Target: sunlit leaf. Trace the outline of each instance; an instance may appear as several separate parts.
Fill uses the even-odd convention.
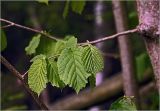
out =
[[[77,38],[73,37],[75,36],[70,36],[70,37],[66,43],[65,47],[68,48],[73,48],[71,47],[75,48],[77,45]]]
[[[32,65],[30,67],[28,73],[28,82],[29,86],[31,89],[31,90],[35,92],[39,95],[44,88],[46,87],[47,79],[47,70],[46,66],[47,66],[45,58],[45,55],[44,58],[40,59],[38,59],[34,60]]]
[[[41,35],[39,34],[35,36],[34,36],[27,47],[25,48],[26,54],[30,55],[36,53],[36,48],[38,47],[40,40]]]
[[[58,59],[57,66],[58,64],[58,70],[60,77],[60,78],[65,84],[71,86],[69,87],[73,87],[76,91],[78,93],[80,89],[81,89],[86,86],[87,80],[87,78],[91,75],[87,73],[84,68],[83,65],[81,58],[82,56],[82,52],[80,48],[67,48],[65,49],[64,49]]]
[[[30,62],[33,62],[38,59],[43,59],[47,58],[43,55],[41,54],[39,55],[38,55],[31,59]]]
[[[65,47],[65,42],[60,40],[58,42],[57,40],[54,50],[54,55],[56,55],[60,54]]]
[[[103,59],[102,55],[101,55],[99,50],[94,46],[90,45],[87,45],[84,49],[83,51],[82,58],[83,63],[87,72],[90,73],[95,74],[103,69],[104,65]]]

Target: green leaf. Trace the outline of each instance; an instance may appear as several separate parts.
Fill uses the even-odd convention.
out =
[[[7,46],[7,41],[6,36],[3,30],[0,30],[1,34],[1,51],[3,51]]]
[[[34,60],[33,64],[30,66],[28,73],[28,81],[29,87],[30,87],[32,91],[36,92],[38,95],[39,97],[39,95],[44,88],[46,87],[47,79],[47,70],[46,66],[47,66],[45,58],[41,58],[43,59],[38,59]]]
[[[76,90],[77,94],[80,90],[81,89],[86,86],[87,80],[87,79],[90,75],[90,74],[86,72],[83,66],[82,59],[81,61],[82,53],[81,48],[67,48],[65,49],[64,49],[58,59],[57,66],[58,64],[58,70],[60,77],[60,78],[65,84],[70,86],[71,87],[72,87]]]
[[[96,47],[89,44],[89,45],[84,48],[82,56],[82,60],[87,72],[90,73],[95,74],[103,69],[104,65],[103,58],[101,54],[100,53],[99,49],[96,48]]]
[[[66,1],[65,7],[63,13],[63,18],[67,18],[66,17],[68,13],[69,7],[69,1]]]
[[[123,110],[121,111],[127,110],[132,111],[136,111],[136,106],[134,102],[134,98],[132,97],[131,97],[126,96],[122,97],[117,100],[113,103],[112,104],[110,108],[110,110]]]
[[[54,50],[54,55],[56,55],[60,54],[65,47],[65,42],[60,40],[58,42],[57,40]]]
[[[72,11],[77,12],[75,13],[81,14],[85,6],[86,2],[84,1],[71,1],[71,3]]]
[[[52,60],[48,60],[47,68],[48,72],[47,75],[49,83],[50,81],[52,85],[58,87],[63,88],[65,85],[60,79],[59,77],[57,63],[56,62]]]
[[[68,48],[73,47],[71,48],[75,48],[77,45],[77,38],[73,37],[75,36],[70,36],[70,37],[66,43],[65,47]]]
[[[136,68],[138,80],[144,79],[143,78],[144,74],[147,68],[148,69],[150,66],[151,68],[151,65],[149,57],[147,54],[148,53],[144,53],[140,54],[140,55],[136,57]]]
[[[40,3],[45,3],[47,6],[49,1],[50,0],[35,0],[38,1]]]
[[[34,36],[27,47],[25,48],[26,54],[30,55],[36,53],[36,48],[38,47],[40,40],[41,34],[37,34],[39,35]]]
[[[33,62],[38,59],[45,59],[47,57],[41,54],[39,55],[38,55],[31,59],[30,62]]]
[[[91,88],[94,88],[96,85],[96,79],[95,74],[92,74],[89,78],[89,83]]]
[[[47,38],[43,38],[45,37],[41,38],[41,40],[37,49],[36,52],[37,55],[42,54],[46,55],[47,57],[50,56],[54,55],[54,51],[56,42]]]

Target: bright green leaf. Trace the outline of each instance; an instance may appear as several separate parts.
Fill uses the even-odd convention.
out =
[[[65,47],[65,42],[60,40],[58,42],[57,40],[54,50],[54,54],[56,55],[60,54]]]
[[[48,72],[47,75],[49,83],[50,81],[52,85],[58,87],[63,88],[65,85],[60,79],[59,77],[57,63],[56,62],[52,60],[48,60],[47,68]]]
[[[77,45],[77,38],[73,37],[75,36],[70,36],[70,37],[66,43],[65,47],[68,48],[73,47],[71,48],[75,48]]]
[[[49,1],[50,0],[35,0],[38,1],[40,3],[45,3],[47,6]]]
[[[117,100],[113,103],[112,104],[110,108],[110,110],[119,110],[123,111],[126,110],[133,111],[137,111],[136,108],[136,106],[134,102],[134,98],[133,97],[129,97],[126,96],[122,97]]]
[[[90,73],[95,74],[103,69],[104,65],[103,59],[102,55],[101,55],[99,50],[94,46],[90,45],[88,45],[84,48],[82,56],[82,60],[87,72]]]
[[[47,57],[41,54],[39,55],[38,55],[31,59],[30,62],[33,62],[38,59],[45,59]]]
[[[82,53],[82,52],[80,48],[68,48],[64,49],[58,59],[57,66],[58,64],[58,70],[60,77],[60,78],[65,84],[70,86],[71,87],[72,87],[76,90],[77,94],[80,90],[81,89],[86,86],[87,80],[87,79],[90,75],[90,74],[86,72],[83,66],[82,59],[81,61]]]
[[[7,41],[6,36],[3,30],[0,30],[1,34],[1,51],[3,51],[7,46]]]
[[[65,7],[63,11],[63,18],[67,18],[66,17],[68,13],[69,7],[69,1],[66,1]]]
[[[34,36],[27,47],[25,48],[26,54],[30,55],[36,53],[36,48],[38,47],[40,40],[41,35],[39,34],[35,36]]]
[[[81,14],[85,6],[86,2],[84,1],[71,1],[71,3],[72,11],[77,12],[75,13]]]
[[[34,60],[33,64],[30,66],[28,73],[28,82],[29,86],[31,89],[31,90],[35,92],[39,95],[44,88],[46,87],[47,79],[47,70],[46,66],[47,66],[45,58],[41,58],[43,59],[38,59]]]

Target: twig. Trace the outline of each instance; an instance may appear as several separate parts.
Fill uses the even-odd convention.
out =
[[[15,76],[23,83],[24,87],[28,92],[29,93],[31,94],[34,99],[41,109],[46,110],[48,110],[47,106],[38,98],[37,94],[36,94],[33,92],[31,90],[28,86],[26,82],[24,80],[22,76],[14,67],[15,66],[12,66],[2,55],[1,58],[1,63],[7,68],[8,68],[9,71],[12,72],[13,75]]]
[[[56,41],[59,40],[59,39],[52,36],[44,32],[40,31],[39,30],[28,27],[17,24],[8,20],[7,20],[0,18],[0,21],[2,21],[10,24],[10,26],[14,26],[24,29],[34,32],[39,33],[49,38],[49,39],[56,40]]]
[[[15,24],[11,24],[7,25],[0,27],[1,29],[13,26]]]
[[[138,31],[136,27],[135,29],[133,29],[126,31],[121,32],[110,36],[103,37],[103,38],[88,42],[79,43],[79,45],[85,45],[87,43],[94,44],[105,41],[111,39],[115,38],[122,35],[125,35],[137,32]],[[5,19],[0,18],[0,21],[7,22],[5,23],[13,24],[9,26],[14,26],[24,29],[38,33],[39,33],[53,40],[57,40],[55,41],[59,40],[61,40],[48,34],[38,30],[28,27],[20,25]]]
[[[93,44],[105,41],[111,39],[118,37],[122,35],[125,35],[137,32],[138,31],[135,27],[135,29],[133,29],[126,31],[121,32],[110,36],[104,37],[103,38],[92,41],[88,42],[78,43],[81,45],[85,45],[87,43]]]

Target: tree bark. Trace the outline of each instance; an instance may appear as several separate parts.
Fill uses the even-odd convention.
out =
[[[155,76],[156,84],[160,94],[160,8],[159,10],[160,5],[160,1],[158,0],[146,0],[148,1],[142,0],[137,0],[137,7],[139,18],[139,26],[137,27],[140,33],[144,39],[148,54],[149,54],[150,58],[153,68]]]
[[[137,106],[138,109],[140,109],[139,97],[137,84],[134,65],[134,60],[132,52],[131,44],[130,40],[127,35],[123,35],[123,36],[118,37],[119,46],[121,59],[122,68],[123,76],[123,80],[124,92],[126,96],[134,96],[135,98],[135,102]],[[127,16],[124,7],[124,2],[122,3],[121,1],[113,0],[112,2],[113,6],[113,10],[115,19],[115,21],[117,32],[121,32],[127,30]]]

